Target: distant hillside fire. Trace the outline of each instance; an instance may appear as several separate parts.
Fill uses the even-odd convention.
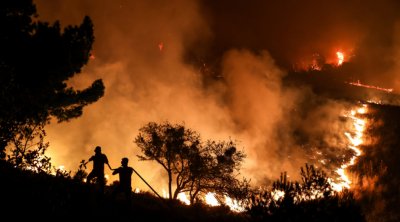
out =
[[[362,84],[359,80],[356,82],[345,82],[347,83],[354,86],[363,87],[369,89],[373,89],[383,91],[388,93],[392,93],[393,92],[393,88],[384,88],[377,86]]]
[[[344,62],[350,62],[351,58],[348,54],[350,54],[351,53],[346,53],[342,50],[337,50],[339,51],[332,52],[326,55],[316,52],[312,54],[311,58],[310,58],[306,56],[299,60],[298,62],[293,64],[292,68],[297,71],[311,70],[315,70],[320,71],[324,69],[324,66],[328,65],[332,65],[333,66],[338,67],[342,66]]]
[[[344,53],[340,51],[337,51],[336,53],[338,61],[337,59],[337,65],[339,66],[343,64],[345,57],[344,58]]]

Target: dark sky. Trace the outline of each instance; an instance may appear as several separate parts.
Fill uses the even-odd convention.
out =
[[[356,50],[363,47],[380,48],[390,47],[393,43],[395,24],[400,17],[399,12],[400,2],[392,0],[375,1],[347,0],[326,1],[312,0],[301,1],[297,0],[274,1],[256,0],[252,1],[228,0],[215,1],[211,0],[203,0],[204,10],[213,33],[213,45],[218,52],[234,47],[242,47],[256,50],[267,49],[279,63],[290,63],[308,53],[318,52],[328,56],[337,49],[348,50]]]
[[[400,2],[394,0],[372,1],[351,0],[347,1],[343,0],[329,1],[309,0],[301,1],[297,0],[269,1],[264,0],[244,1],[236,0],[232,1],[226,0],[215,1],[211,0],[203,0],[202,2],[205,17],[210,28],[212,35],[209,42],[199,48],[191,47],[198,54],[204,53],[204,58],[217,59],[227,50],[233,48],[246,48],[254,51],[267,50],[281,67],[288,69],[297,64],[309,63],[315,53],[322,55],[329,63],[336,58],[336,51],[340,50],[344,52],[347,59],[357,60],[361,65],[359,76],[363,80],[378,84],[389,86],[394,77],[391,72],[395,64],[398,48],[394,48],[399,44],[399,37],[398,33],[400,17]]]

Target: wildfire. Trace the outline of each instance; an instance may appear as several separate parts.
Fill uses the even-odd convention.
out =
[[[54,171],[53,169],[51,173],[53,176],[57,175],[57,171],[60,172],[66,172],[65,167],[64,165],[61,165],[55,168],[54,167]]]
[[[337,64],[338,66],[342,65],[342,64],[344,60],[344,53],[340,51],[337,51],[336,53],[337,57],[338,61],[337,59]]]
[[[57,168],[60,170],[65,170],[65,166],[63,165],[61,165]]]
[[[357,114],[365,114],[367,111],[367,105],[364,104],[363,106],[357,109],[351,110],[349,115],[345,116],[352,120],[354,132],[353,133],[345,132],[345,135],[350,143],[349,148],[355,152],[355,155],[351,158],[349,162],[344,164],[338,169],[336,171],[340,177],[341,183],[336,183],[332,182],[333,189],[340,192],[344,188],[349,188],[352,182],[346,174],[345,170],[350,166],[355,164],[355,159],[362,154],[362,151],[357,147],[363,143],[363,138],[366,124],[366,120],[359,118]]]
[[[186,204],[186,205],[190,205],[190,201],[184,193],[179,193],[177,197],[178,199],[179,200]]]
[[[226,196],[225,197],[225,204],[230,207],[231,210],[234,211],[238,212],[242,212],[246,209],[243,207],[242,207],[240,203],[239,204],[237,200],[232,200],[230,197]]]
[[[237,212],[241,212],[245,210],[244,208],[238,201],[227,196],[225,196],[224,204],[228,206],[231,210]],[[219,206],[221,205],[217,198],[215,197],[215,193],[209,192],[203,197],[206,204],[210,205],[211,206]],[[190,202],[186,194],[184,193],[179,193],[177,199],[188,205],[190,205]],[[166,198],[168,198],[168,195],[165,191],[164,196]]]
[[[272,196],[275,201],[277,201],[285,196],[285,192],[280,190],[273,190],[272,192]]]
[[[164,189],[163,188],[162,193],[163,198],[169,198],[169,196],[166,190]]]
[[[367,88],[379,90],[384,91],[388,93],[394,92],[392,88],[384,88],[376,86],[369,85],[363,84],[358,80],[357,82],[345,82],[351,85]]]
[[[217,199],[216,198],[214,193],[207,193],[205,197],[205,200],[208,205],[213,206],[218,206],[220,205]]]

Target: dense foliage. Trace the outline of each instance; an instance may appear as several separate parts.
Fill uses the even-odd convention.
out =
[[[300,182],[296,181],[292,182],[288,180],[286,173],[282,173],[280,179],[274,182],[271,189],[257,190],[253,191],[249,200],[247,208],[248,212],[255,221],[333,221],[359,221],[361,222],[366,221],[359,204],[354,197],[353,193],[347,190],[340,192],[333,191],[331,184],[323,171],[316,169],[311,165],[306,164],[305,168],[302,167],[300,172],[301,178]]]
[[[178,124],[174,125],[168,122],[161,124],[150,122],[139,130],[139,135],[135,138],[135,142],[144,154],[137,156],[142,160],[153,160],[160,164],[167,172],[168,178],[169,195],[170,199],[177,199],[179,193],[184,192],[189,194],[191,203],[198,201],[199,193],[204,195],[209,192],[213,192],[218,196],[222,196],[226,195],[238,198],[243,198],[249,186],[249,181],[237,179],[240,170],[240,166],[245,156],[243,152],[236,149],[236,144],[232,141],[210,141],[202,142],[199,133]],[[172,194],[173,179],[176,191]]]
[[[67,26],[62,30],[59,21],[51,25],[38,19],[35,6],[31,0],[5,0],[0,2],[0,25],[2,29],[0,33],[0,154],[3,159],[7,145],[14,145],[16,150],[10,152],[18,158],[25,159],[29,147],[20,144],[35,139],[35,135],[40,134],[46,124],[54,117],[60,122],[81,116],[83,107],[98,100],[104,93],[104,86],[101,79],[96,80],[87,89],[77,90],[67,85],[68,80],[82,71],[83,66],[88,63],[94,39],[92,22],[89,17],[85,17],[79,26]]]

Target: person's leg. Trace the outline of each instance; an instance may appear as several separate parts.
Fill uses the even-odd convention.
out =
[[[99,174],[98,176],[97,174],[98,185],[99,183],[99,188],[101,193],[104,193],[105,183],[105,179],[104,174]]]
[[[118,185],[115,187],[114,188],[112,193],[112,197],[114,201],[115,200],[117,196],[121,191],[120,186]]]
[[[131,205],[131,201],[132,195],[131,195],[132,193],[131,188],[127,188],[124,190],[126,202],[128,205]]]
[[[104,174],[97,174],[95,175],[96,181],[96,187],[98,199],[99,203],[104,204],[105,192],[105,181]]]

